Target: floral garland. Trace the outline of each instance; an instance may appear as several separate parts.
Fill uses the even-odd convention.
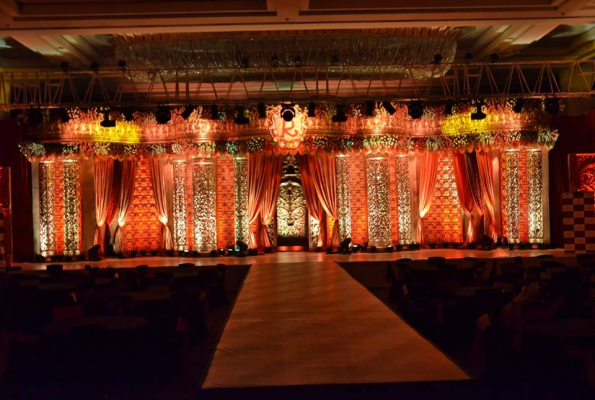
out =
[[[391,152],[402,153],[430,151],[454,151],[458,152],[487,151],[494,149],[521,148],[537,148],[552,149],[558,137],[558,132],[544,129],[537,131],[526,131],[516,130],[477,134],[426,136],[387,135],[367,136],[309,136],[293,153],[312,154],[318,151],[347,153],[348,152]],[[120,159],[147,157],[210,157],[218,154],[233,156],[252,153],[264,152],[285,154],[288,150],[279,148],[271,139],[251,138],[246,140],[221,140],[214,142],[202,142],[184,141],[165,144],[141,144],[95,143],[85,142],[81,143],[49,144],[27,143],[20,146],[21,153],[30,159],[42,159],[50,157],[66,157],[79,156],[84,158],[99,157],[110,157]]]

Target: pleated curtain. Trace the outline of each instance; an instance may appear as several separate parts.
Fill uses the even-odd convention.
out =
[[[311,178],[314,187],[318,198],[325,212],[333,218],[334,222],[332,230],[331,247],[335,250],[339,248],[340,242],[339,231],[338,210],[337,193],[336,176],[335,155],[323,152],[318,152],[315,156],[307,155],[308,173]]]
[[[274,215],[280,185],[282,161],[279,157],[263,153],[249,154],[248,159],[248,218],[250,234],[248,246],[252,249],[258,249],[271,244],[263,224],[271,223]]]
[[[303,190],[309,215],[313,219],[319,223],[319,229],[318,240],[315,247],[325,247],[326,229],[325,225],[323,224],[324,210],[321,202],[318,197],[309,169],[308,157],[312,156],[304,155],[298,157]]]
[[[114,237],[114,251],[117,253],[121,253],[122,249],[123,235],[123,230],[132,200],[135,188],[135,179],[138,161],[136,160],[124,160],[122,166],[122,176],[119,199],[117,220],[118,224]]]
[[[101,251],[104,252],[104,244],[106,228],[106,222],[107,220],[112,188],[114,161],[111,157],[106,159],[95,159],[94,164],[94,177],[95,205],[96,229],[94,237],[94,245],[101,245]]]
[[[419,215],[417,227],[417,240],[418,244],[423,245],[425,244],[424,232],[424,218],[431,207],[437,178],[438,152],[426,151],[419,155],[418,161],[420,162],[418,185]]]
[[[477,207],[473,196],[466,165],[466,155],[461,153],[454,153],[453,158],[453,163],[457,192],[460,205],[468,219],[465,238],[465,243],[469,243],[476,242],[477,238],[476,227],[476,223],[474,213]]]
[[[492,162],[492,155],[488,152],[478,152],[476,155],[481,187],[485,207],[485,222],[487,235],[496,241],[498,238],[499,234],[496,221],[496,207],[494,191],[494,184]]]
[[[168,225],[168,217],[167,194],[165,187],[164,172],[164,164],[163,160],[157,157],[151,157],[148,159],[152,185],[158,218],[162,225],[161,230],[161,250],[169,250],[173,249],[173,240],[171,231]]]

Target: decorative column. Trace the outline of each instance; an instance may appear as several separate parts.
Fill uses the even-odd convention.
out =
[[[63,196],[64,214],[64,256],[72,256],[80,254],[80,245],[79,222],[80,211],[79,192],[79,165],[78,160],[63,160],[63,168],[64,190]]]
[[[410,161],[408,155],[400,155],[396,156],[397,192],[398,224],[399,244],[408,244],[412,243],[411,216],[411,195],[409,169],[409,165]]]
[[[194,162],[193,167],[193,195],[194,217],[194,245],[196,251],[205,252],[216,250],[217,241],[216,228],[216,166],[213,159],[201,159]]]
[[[55,174],[54,161],[43,161],[39,163],[39,226],[40,248],[40,254],[45,257],[54,255],[56,242],[55,241],[54,201],[55,181]]]
[[[335,157],[336,167],[337,195],[338,211],[339,227],[340,241],[351,237],[351,218],[350,197],[349,174],[349,159],[347,155],[338,155]]]
[[[234,158],[234,172],[235,204],[235,236],[236,240],[248,244],[249,238],[248,207],[248,190],[247,186],[248,174],[248,169],[247,158],[244,156]]]
[[[369,246],[375,246],[379,248],[384,248],[392,244],[391,239],[390,202],[390,197],[389,192],[390,188],[389,173],[389,166],[387,156],[372,155],[367,157],[367,192],[368,214],[368,228]]]
[[[543,175],[542,152],[540,149],[530,149],[527,153],[528,192],[528,235],[529,243],[543,243],[544,239],[543,218],[543,203],[542,199],[543,187]]]
[[[187,214],[186,172],[187,165],[186,160],[182,159],[173,161],[173,226],[174,230],[173,232],[174,250],[181,251],[185,251],[189,250],[188,239]]]
[[[507,149],[502,154],[502,170],[504,177],[503,194],[504,204],[503,209],[505,220],[506,237],[509,243],[520,243],[520,221],[521,217],[519,169],[520,157],[520,151],[516,149]]]

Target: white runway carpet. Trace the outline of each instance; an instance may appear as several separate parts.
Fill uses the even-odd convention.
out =
[[[203,388],[258,387],[273,386],[428,381],[465,380],[470,377],[431,344],[418,334],[373,295],[351,277],[338,265],[330,262],[317,262],[258,264],[252,266],[218,345]]]

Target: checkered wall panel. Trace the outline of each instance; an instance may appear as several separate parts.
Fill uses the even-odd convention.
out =
[[[591,192],[567,192],[563,194],[563,215],[564,237],[564,251],[581,253],[579,252],[595,251],[595,193]]]

